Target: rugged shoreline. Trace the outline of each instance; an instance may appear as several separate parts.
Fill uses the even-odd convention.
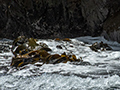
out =
[[[97,36],[104,35],[106,39],[110,40],[114,40],[120,42],[119,36],[119,27],[120,25],[119,20],[120,14],[119,16],[120,8],[120,1],[118,0],[68,0],[58,0],[43,0],[35,0],[37,1],[32,0],[28,0],[24,1],[20,0],[8,0],[10,1],[5,0],[1,0],[0,3],[0,33],[1,33],[0,37],[3,38],[8,38],[13,39],[21,35],[28,36],[26,37],[43,38],[54,38],[58,37],[60,38],[71,37],[90,36]],[[112,34],[110,34],[114,32],[116,33]]]

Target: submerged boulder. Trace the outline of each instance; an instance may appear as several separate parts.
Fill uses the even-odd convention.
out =
[[[93,51],[98,52],[98,50],[104,51],[107,50],[112,50],[112,49],[108,44],[104,43],[101,41],[100,43],[96,42],[91,45],[90,47]]]

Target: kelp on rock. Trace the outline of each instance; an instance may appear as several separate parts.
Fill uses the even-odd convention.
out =
[[[11,50],[14,55],[14,57],[12,59],[11,66],[15,67],[19,67],[29,64],[33,64],[37,62],[42,62],[42,64],[50,64],[65,63],[69,61],[70,62],[83,62],[82,58],[78,59],[76,57],[74,54],[70,55],[67,55],[64,51],[63,54],[59,55],[60,54],[55,54],[51,55],[50,52],[52,52],[52,51],[47,44],[40,42],[42,43],[37,43],[37,40],[33,38],[27,38],[24,36],[19,36],[18,38],[13,41],[12,48]],[[66,38],[61,40],[65,41],[63,42],[70,41],[70,39],[68,38]]]

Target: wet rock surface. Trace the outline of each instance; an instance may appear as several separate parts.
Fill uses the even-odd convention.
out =
[[[15,67],[19,67],[29,64],[33,64],[37,62],[41,62],[42,64],[40,65],[45,64],[52,64],[63,63],[67,63],[68,61],[71,62],[78,62],[82,64],[83,62],[82,58],[79,59],[78,60],[74,54],[65,55],[67,54],[65,52],[60,55],[58,54],[53,54],[53,55],[49,52],[47,51],[51,51],[52,53],[52,51],[47,45],[47,44],[40,42],[38,45],[36,41],[37,41],[37,40],[33,38],[27,38],[24,36],[19,36],[18,38],[13,41],[12,48],[11,50],[14,55],[14,57],[12,59],[11,66]],[[68,42],[72,41],[68,38],[63,39],[62,41]],[[61,48],[62,50],[62,47]]]
[[[104,43],[101,41],[100,43],[96,42],[91,45],[90,47],[93,51],[98,52],[98,50],[103,51],[108,50],[112,50],[112,49],[108,44]]]

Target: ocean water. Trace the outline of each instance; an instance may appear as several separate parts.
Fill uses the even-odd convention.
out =
[[[29,64],[17,69],[10,67],[10,63],[13,56],[12,52],[10,51],[12,40],[5,39],[1,39],[0,42],[1,51],[0,54],[0,90],[120,90],[120,44],[114,41],[108,41],[106,40],[102,37],[95,37],[86,36],[86,37],[71,38],[71,42],[59,41],[60,42],[50,39],[39,39],[38,43],[43,42],[47,44],[52,50],[51,54],[63,54],[61,53],[65,52],[68,54],[75,54],[78,58],[82,57],[83,61],[87,64],[82,64],[79,62],[71,63],[71,62],[55,64],[45,64],[41,66],[40,67],[41,63],[36,63],[33,65]],[[100,42],[102,41],[107,44],[114,50],[111,50],[95,52],[90,49],[89,46],[96,42]],[[63,49],[59,49],[55,47],[59,44],[62,48]]]

